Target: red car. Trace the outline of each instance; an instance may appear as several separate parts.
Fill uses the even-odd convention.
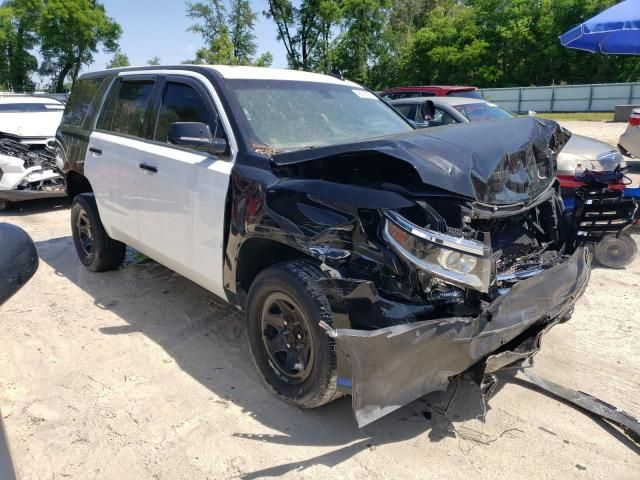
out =
[[[454,86],[433,85],[429,86],[417,86],[395,87],[387,88],[380,93],[381,97],[386,100],[393,100],[418,97],[447,96],[463,97],[483,99],[482,95],[477,87],[469,86]]]

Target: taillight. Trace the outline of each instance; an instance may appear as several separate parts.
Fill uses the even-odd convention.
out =
[[[636,126],[640,126],[640,111],[636,110],[634,110],[630,116],[629,119],[629,125]]]

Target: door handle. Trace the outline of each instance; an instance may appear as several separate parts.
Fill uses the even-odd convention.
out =
[[[89,151],[92,153],[98,156],[102,155],[102,150],[97,148],[91,147],[90,146]]]
[[[144,169],[142,170],[148,171],[152,173],[157,173],[157,167],[148,165],[143,163],[141,163],[140,165],[139,163],[139,168]]]

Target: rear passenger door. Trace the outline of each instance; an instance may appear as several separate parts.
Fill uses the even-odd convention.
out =
[[[156,103],[153,109],[155,117],[144,166],[137,169],[136,176],[140,240],[152,257],[219,295],[224,296],[222,285],[222,253],[225,205],[232,163],[230,151],[217,155],[171,144],[168,139],[169,127],[173,122],[198,122],[207,124],[215,138],[227,139],[209,90],[198,80],[184,76],[165,76],[159,87]]]
[[[109,235],[139,249],[138,210],[135,180],[139,165],[147,156],[147,137],[152,116],[150,110],[157,79],[154,75],[128,75],[114,80],[108,96],[98,119],[95,131],[91,134],[85,164],[85,172],[93,187],[102,221]]]

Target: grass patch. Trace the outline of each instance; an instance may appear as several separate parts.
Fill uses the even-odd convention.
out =
[[[577,112],[573,113],[538,113],[538,117],[546,119],[557,120],[567,120],[590,121],[609,122],[613,121],[613,112]]]

